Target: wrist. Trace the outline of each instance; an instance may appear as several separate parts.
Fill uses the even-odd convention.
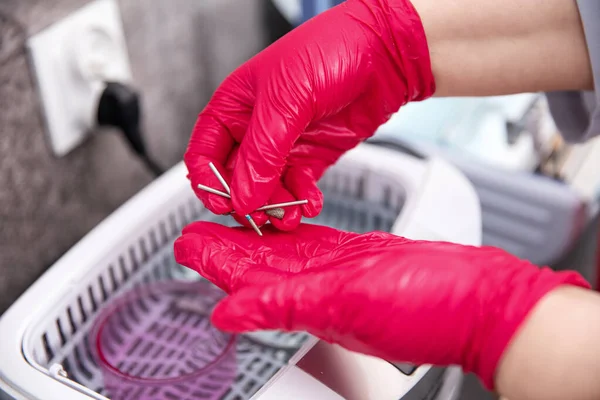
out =
[[[427,0],[412,0],[413,5],[421,17],[431,52],[432,69],[437,83],[436,96],[482,96],[529,92],[565,90],[583,90],[592,88],[591,67],[579,12],[575,1],[555,0],[537,1],[505,0],[500,8],[496,0],[463,0],[449,1]]]
[[[498,271],[487,271],[493,279],[487,280],[490,284],[481,286],[480,290],[493,291],[492,295],[481,294],[489,299],[483,307],[484,312],[480,315],[473,340],[468,346],[473,351],[467,351],[463,366],[467,371],[476,373],[488,389],[493,390],[495,386],[495,378],[496,372],[502,358],[513,339],[525,323],[540,300],[548,294],[559,287],[570,286],[589,288],[589,283],[578,273],[571,271],[556,272],[546,267],[540,269],[526,261],[522,261],[509,265],[500,265],[494,266]]]
[[[509,399],[542,399],[546,400],[563,399],[600,399],[600,383],[597,378],[600,374],[600,348],[597,341],[600,336],[600,296],[597,292],[570,286],[561,286],[551,291],[541,299],[531,312],[505,351],[497,369],[496,378],[498,392]],[[575,379],[565,379],[565,377],[578,377]]]
[[[404,96],[397,108],[390,112],[396,112],[399,107],[409,102],[423,100],[433,96],[436,90],[436,83],[432,71],[430,53],[424,28],[417,11],[409,0],[349,0],[341,6],[346,6],[360,23],[367,26],[367,34],[374,33],[371,42],[372,57],[375,63],[373,72],[377,79],[381,79],[384,90],[396,90],[393,97]],[[405,89],[402,93],[397,91],[397,85],[388,85],[393,78],[397,78]],[[382,42],[385,48],[380,49]]]

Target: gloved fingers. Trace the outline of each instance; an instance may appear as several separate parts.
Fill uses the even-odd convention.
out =
[[[231,151],[224,165],[224,167],[228,172],[229,176],[232,176],[234,171],[235,165],[239,151],[239,144],[237,144],[233,146]]]
[[[341,279],[337,276],[337,284],[332,285],[330,277],[323,280],[315,279],[314,273],[307,276],[299,275],[265,285],[253,285],[245,287],[220,302],[215,308],[211,320],[216,327],[223,330],[237,333],[260,330],[307,331],[314,333],[326,332],[333,319],[328,307],[330,293],[335,293]],[[338,271],[334,273],[339,276]]]
[[[261,246],[262,239],[255,234],[252,230],[244,227],[229,227],[218,223],[206,221],[195,221],[183,228],[182,233],[183,236],[190,234],[196,234],[202,245],[205,241],[219,243],[230,248],[233,251],[242,251],[247,253],[257,247]],[[267,231],[265,231],[265,240],[267,237]]]
[[[279,182],[289,154],[296,141],[304,131],[312,119],[312,110],[310,100],[310,94],[305,92],[304,88],[290,88],[291,82],[285,82],[281,79],[273,78],[271,82],[266,84],[263,95],[257,98],[246,134],[241,143],[232,180],[233,205],[236,212],[247,213],[267,203],[273,194]],[[276,90],[276,93],[268,93]]]
[[[203,111],[199,114],[191,135],[184,157],[184,161],[189,172],[193,175],[204,172],[207,166],[207,160],[221,166],[225,165],[232,151],[243,135],[247,127],[252,110],[236,99],[236,94],[221,87],[213,96]]]
[[[309,200],[308,204],[303,206],[303,215],[308,218],[314,218],[321,212],[323,205],[323,195],[317,184],[327,169],[337,161],[344,153],[358,144],[362,139],[356,136],[356,133],[349,128],[347,118],[342,114],[337,114],[320,121],[310,124],[305,132],[296,142],[288,159],[288,168],[284,175],[284,186],[296,197]]]
[[[279,281],[303,270],[308,261],[303,257],[284,256],[267,250],[261,253],[238,247],[234,241],[230,242],[222,237],[216,237],[211,234],[190,233],[189,231],[176,240],[174,246],[175,259],[178,263],[195,271],[228,293],[232,293],[245,286],[257,284],[265,284],[272,281]],[[229,228],[229,238],[241,235],[242,230]],[[205,223],[208,229],[218,226],[217,224]]]
[[[235,145],[232,150],[224,166],[225,173],[224,176],[232,176],[236,160],[237,160],[237,155],[239,152],[239,146]],[[250,214],[250,215],[258,227],[262,227],[268,220],[268,216],[261,212],[254,212]],[[251,228],[251,225],[245,215],[233,214],[232,217],[241,225],[245,227]],[[230,179],[226,179],[229,186],[231,182]],[[232,205],[231,208],[228,212],[234,211]]]
[[[212,170],[207,163],[203,176],[208,180],[214,183],[216,181],[216,186],[210,186],[214,189],[216,189],[226,193],[231,191],[230,186],[230,171],[219,164],[213,164],[225,182],[225,186]],[[204,195],[208,198],[207,203],[214,209],[210,211],[220,214],[224,214],[232,211],[231,200],[208,192],[208,196]],[[249,215],[258,227],[262,226],[267,222],[268,218],[263,212],[254,212]],[[247,227],[251,227],[250,223],[246,215],[233,214],[233,218],[242,225]],[[217,207],[222,204],[228,206],[227,211],[221,211],[225,208]],[[227,200],[227,203],[217,199],[218,198]],[[208,178],[209,175],[212,178]],[[202,189],[196,189],[202,191]]]
[[[280,219],[274,216],[269,216],[269,220],[274,227],[282,231],[291,231],[297,228],[301,222],[302,215],[300,206],[289,206],[281,208],[284,211],[283,218]],[[269,204],[274,204],[294,201],[298,199],[295,197],[280,184],[279,184],[269,200]]]
[[[308,203],[301,206],[302,215],[308,218],[313,218],[321,213],[323,206],[323,195],[317,184],[313,171],[309,168],[299,165],[294,165],[286,170],[283,180],[285,188],[290,192],[292,196],[298,199],[306,199]]]
[[[225,251],[222,243],[206,241],[201,236],[192,233],[183,235],[176,240],[174,246],[174,253],[176,262],[199,273],[201,275],[226,292],[231,294],[231,287],[235,285],[236,280],[239,275],[234,272],[238,269],[242,271],[255,264],[244,252],[236,251]],[[215,266],[224,271],[221,273],[214,273]]]
[[[341,257],[350,254],[355,254],[357,255],[364,251],[368,251],[383,247],[387,248],[392,247],[400,249],[404,245],[415,242],[411,240],[388,232],[378,231],[373,231],[365,233],[359,234],[352,236],[348,235],[340,241],[338,247],[336,247],[335,252],[339,251]]]
[[[302,215],[299,211],[299,206],[293,206],[291,207],[286,207],[283,219],[281,219],[269,216],[265,211],[253,212],[251,215],[256,224],[260,227],[270,220],[272,224],[280,230],[287,231],[295,229],[300,224]],[[279,184],[269,202],[271,204],[297,200]],[[225,165],[225,168],[230,176],[232,176],[239,151],[239,146],[234,146],[234,147]],[[234,219],[243,226],[247,227],[251,227],[246,217],[244,216],[234,216]]]
[[[241,268],[239,263],[236,269],[237,273],[233,274],[222,273],[222,270],[214,268],[215,264],[212,264],[213,269],[205,268],[198,271],[201,275],[221,288],[229,294],[235,293],[244,288],[251,286],[261,286],[272,283],[281,282],[290,277],[292,273],[285,271],[280,271],[268,266],[249,264],[245,268]]]
[[[351,239],[364,236],[356,233],[344,231],[325,226],[310,224],[300,224],[297,229],[292,232],[282,232],[272,226],[267,225],[262,229],[263,237],[258,237],[251,229],[239,227],[232,228],[212,222],[204,221],[198,221],[189,224],[182,231],[183,235],[195,233],[202,240],[221,243],[232,251],[243,251],[249,254],[260,251],[267,252],[280,253],[282,257],[290,257],[295,254],[307,259],[325,254]]]
[[[211,103],[207,107],[198,117],[190,138],[186,152],[184,155],[184,161],[190,173],[200,172],[206,167],[205,162],[206,159],[212,160],[221,165],[225,163],[235,143],[235,139],[231,134],[229,129],[219,118],[215,112],[211,112]]]
[[[237,281],[250,270],[269,270],[296,273],[308,268],[314,268],[326,262],[320,258],[332,253],[337,244],[329,242],[323,242],[313,237],[308,241],[299,241],[295,234],[287,234],[279,232],[273,226],[268,226],[263,229],[264,236],[260,239],[252,230],[244,228],[229,228],[212,222],[196,222],[185,228],[181,237],[176,240],[174,248],[177,262],[200,273],[220,286],[230,286],[229,282]],[[301,227],[298,231],[307,231]]]
[[[236,149],[247,128],[252,111],[252,90],[245,88],[243,80],[234,73],[229,76],[217,90],[198,117],[192,132],[184,157],[184,161],[189,173],[188,177],[191,182],[194,191],[208,209],[217,214],[229,212],[233,209],[230,201],[198,189],[197,185],[202,184],[218,190],[224,191],[208,167],[208,162],[213,162],[229,183],[230,181],[231,173],[227,173],[225,166],[231,157],[231,153]]]
[[[233,251],[225,247],[223,243],[204,240],[196,234],[186,234],[176,240],[174,246],[174,252],[177,263],[193,270],[226,292],[232,293],[245,286],[257,284],[264,284],[284,279],[293,273],[265,265],[257,264],[256,260],[243,251]],[[279,267],[291,267],[294,261],[279,258]],[[306,260],[295,260],[297,265],[304,264]]]
[[[266,222],[270,221],[272,225],[281,231],[290,231],[296,229],[301,223],[302,214],[300,210],[300,206],[287,206],[282,208],[284,213],[283,218],[279,218],[270,215],[265,211],[256,211],[250,214],[254,220],[257,226],[261,227],[265,226]],[[295,201],[296,199],[279,183],[268,203],[269,204],[274,204]],[[246,227],[251,227],[251,226],[245,217],[235,213],[233,215],[237,222]]]
[[[198,187],[199,184],[219,191],[225,193],[226,191],[221,183],[209,167],[211,161],[221,173],[226,182],[230,182],[230,175],[220,163],[213,159],[208,158],[204,156],[198,156],[194,161],[195,168],[194,172],[190,171],[188,177],[192,185],[192,187],[196,195],[207,209],[216,214],[225,214],[231,212],[233,208],[232,203],[230,199],[207,191]]]
[[[320,269],[329,265],[339,265],[344,269],[356,263],[356,259],[376,260],[382,245],[388,247],[393,245],[397,247],[413,241],[390,234],[379,232],[360,234],[336,230],[332,228],[316,225],[302,224],[292,233],[279,232],[275,227],[268,225],[262,229],[263,237],[258,237],[253,230],[241,227],[233,228],[210,222],[197,221],[184,228],[182,235],[176,243],[176,249],[186,243],[183,247],[191,250],[182,249],[178,254],[186,254],[190,261],[180,263],[197,271],[204,270],[203,275],[219,275],[218,280],[224,282],[234,279],[229,275],[241,276],[246,272],[245,268],[252,265],[260,265],[280,271],[297,272]],[[230,258],[230,253],[237,253],[251,261],[237,267],[223,268],[224,262]],[[202,257],[202,252],[211,252],[216,256]],[[370,267],[372,263],[363,261],[365,268]],[[189,253],[199,253],[190,258]]]
[[[261,228],[261,233],[263,228],[267,222],[269,218],[265,213],[261,211],[262,212],[253,212],[249,214],[257,226]],[[239,224],[247,228],[251,228],[251,225],[246,216],[236,213],[231,215]],[[253,234],[258,237],[257,233],[252,230]]]
[[[214,158],[221,163],[225,163],[233,145],[240,143],[247,129],[252,113],[255,100],[253,82],[242,72],[243,66],[229,75],[216,90],[206,106],[199,115],[190,140],[190,147],[204,155]]]

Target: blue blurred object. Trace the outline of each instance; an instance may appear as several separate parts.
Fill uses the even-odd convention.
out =
[[[343,2],[344,0],[272,0],[277,8],[291,24],[296,26],[306,21],[324,11]]]
[[[302,15],[300,23],[304,22],[318,14],[326,10],[343,2],[345,0],[302,0]]]
[[[526,93],[517,95],[485,97],[432,98],[424,101],[407,104],[401,109],[386,123],[379,128],[376,137],[392,137],[412,143],[435,147],[460,154],[465,157],[510,170],[533,172],[538,165],[555,131],[553,123],[544,106],[543,98],[540,94]]]

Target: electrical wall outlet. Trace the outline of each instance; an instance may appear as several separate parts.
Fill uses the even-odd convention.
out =
[[[95,0],[58,22],[30,38],[27,44],[30,54],[40,95],[50,143],[53,153],[59,157],[64,156],[81,143],[96,124],[96,115],[99,97],[106,81],[131,82],[131,73],[120,13],[116,0]]]

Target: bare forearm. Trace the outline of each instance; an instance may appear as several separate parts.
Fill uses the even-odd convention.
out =
[[[508,0],[500,2],[496,0],[412,0],[424,24],[430,49],[433,69],[437,84],[437,96],[480,96],[543,91],[592,89],[592,75],[580,17],[575,0]]]
[[[565,400],[596,400],[600,398],[600,295],[594,292],[572,287],[565,287],[554,290],[542,299],[515,337],[502,358],[496,376],[496,385],[499,392],[509,400]]]

